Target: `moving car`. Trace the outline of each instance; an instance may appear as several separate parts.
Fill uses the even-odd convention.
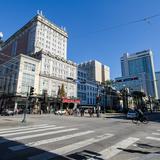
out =
[[[133,110],[129,110],[127,114],[127,117],[128,119],[132,119],[136,117],[137,116],[135,111]]]

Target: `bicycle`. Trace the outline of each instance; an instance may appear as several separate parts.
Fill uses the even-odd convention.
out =
[[[147,118],[148,117],[142,116],[144,117],[136,117],[132,119],[132,121],[134,124],[138,124],[139,122],[144,124],[148,124],[149,122]]]

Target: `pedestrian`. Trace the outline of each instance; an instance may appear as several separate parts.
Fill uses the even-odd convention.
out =
[[[80,109],[81,117],[85,116],[84,115],[84,109],[82,108]]]

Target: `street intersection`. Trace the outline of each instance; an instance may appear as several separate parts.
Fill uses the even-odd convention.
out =
[[[13,117],[0,117],[0,160],[51,160],[49,159],[58,160],[123,160],[147,160],[145,159],[152,160],[150,159],[159,160],[160,158],[160,124],[159,119],[155,119],[147,124],[141,124],[139,125],[133,124],[131,120],[127,120],[124,116],[111,116],[107,118],[104,116],[100,118],[81,117],[65,116],[56,116],[52,114],[45,115],[27,115],[27,122],[24,124],[21,123],[22,115],[18,115]],[[159,117],[158,115],[155,116]]]

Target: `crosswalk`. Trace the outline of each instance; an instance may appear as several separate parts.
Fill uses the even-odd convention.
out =
[[[160,142],[160,130],[155,130],[154,132],[150,133],[148,133],[149,135],[150,136],[146,136],[141,139],[139,139],[139,140],[136,144],[132,145],[135,146],[128,149],[128,150],[133,152],[136,153],[136,152],[138,153],[142,153],[140,157],[140,155],[135,157],[135,156],[127,160],[160,160],[160,154],[159,150]]]
[[[74,126],[70,127],[64,126],[58,126],[54,124],[51,125],[47,124],[42,124],[38,125],[34,125],[30,126],[1,129],[0,132],[0,148],[5,146],[7,150],[6,153],[10,153],[12,154],[1,155],[0,159],[8,159],[14,155],[14,160],[16,155],[21,159],[34,160],[46,160],[53,159],[58,157],[63,156],[67,157],[67,154],[69,154],[86,149],[89,149],[96,144],[103,142],[107,143],[107,141],[111,141],[112,138],[116,138],[114,134],[109,132],[105,133],[96,133],[96,131],[88,129],[89,130],[80,129]],[[112,158],[122,152],[122,149],[125,149],[134,144],[141,139],[137,137],[127,137],[119,141],[114,144],[105,145],[99,149],[98,147],[93,150],[87,151],[83,151],[83,157],[86,156],[86,159],[91,160],[101,159],[102,160],[107,160]],[[158,129],[157,132],[154,132],[150,135],[152,136],[144,137],[149,140],[160,141],[159,134],[160,136],[160,132]],[[37,152],[32,152],[32,148],[39,149]],[[23,155],[24,152],[29,154]],[[78,160],[73,158],[72,158],[72,160]],[[96,154],[91,153],[95,152]]]
[[[154,136],[150,136],[146,137],[146,139],[158,141],[160,142],[160,130],[157,130],[157,132],[153,132],[152,135]],[[159,136],[159,137],[158,138],[158,136]]]

